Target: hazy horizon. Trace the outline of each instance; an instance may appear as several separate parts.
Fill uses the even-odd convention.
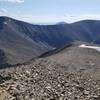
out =
[[[0,16],[6,16],[14,18],[18,20],[21,20],[26,22],[35,23],[55,23],[65,21],[63,22],[71,23],[82,20],[88,20],[86,19],[96,20],[100,20],[100,9],[99,4],[100,6],[100,1],[98,0],[83,0],[85,1],[79,0],[0,0]]]

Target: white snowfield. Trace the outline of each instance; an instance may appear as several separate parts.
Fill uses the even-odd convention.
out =
[[[78,46],[81,48],[87,48],[94,49],[100,52],[100,47],[96,46],[87,46],[86,44],[82,44]]]

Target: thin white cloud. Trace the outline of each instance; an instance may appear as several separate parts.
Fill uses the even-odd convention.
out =
[[[9,15],[7,13],[9,12],[4,8],[0,8],[0,16],[4,16]]]
[[[88,19],[93,20],[100,20],[100,14],[85,14],[81,15],[66,15],[61,19],[65,19],[63,20],[66,21],[70,23],[75,22],[80,20],[84,20]]]
[[[39,16],[28,14],[24,15],[26,14],[21,15],[20,13],[20,16],[18,15],[13,16],[13,18],[19,19],[27,22],[36,23],[54,23],[58,22],[63,21],[70,23],[77,22],[77,21],[90,19],[91,20],[100,20],[100,14],[93,14],[79,15],[73,15],[59,16],[52,16],[48,15],[50,16],[46,15],[48,16],[44,15],[43,16],[41,15],[42,16],[37,15]]]
[[[21,14],[21,12],[18,13],[20,14],[14,15],[13,13],[13,15],[8,12],[9,13],[0,13],[0,15],[4,16],[2,15],[6,16],[5,15],[16,19],[28,22],[33,23],[56,23],[62,21],[64,21],[70,23],[77,22],[77,21],[90,19],[91,20],[100,20],[100,14],[87,14],[79,15],[81,14],[77,15],[79,14],[75,15],[72,15],[68,14],[70,15],[60,16],[55,16],[45,15],[41,16],[43,15],[39,16],[41,15],[36,16],[38,15],[25,14]]]
[[[24,0],[0,0],[0,2],[5,2],[16,3],[24,3],[26,1]]]
[[[3,13],[7,13],[8,11],[4,8],[0,8],[0,12]]]

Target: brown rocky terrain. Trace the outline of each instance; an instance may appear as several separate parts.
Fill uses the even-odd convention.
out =
[[[67,47],[60,51],[50,56],[45,57],[45,59],[48,59],[49,60],[65,66],[67,67],[65,67],[68,72],[77,73],[77,72],[81,72],[86,74],[87,73],[94,75],[94,77],[100,79],[100,60],[99,62],[100,56],[100,52],[92,49],[84,48],[80,48],[79,45],[83,43],[81,42],[75,42],[77,43],[73,43],[73,45],[69,47]],[[86,43],[84,44],[91,45],[97,46],[97,45]],[[100,46],[99,44],[98,46]]]
[[[0,19],[0,100],[100,100],[100,21],[98,20],[84,20],[69,24],[67,23],[61,22],[57,24],[53,25],[35,25],[4,16],[1,16]],[[83,48],[79,47],[79,45],[88,46],[86,47],[90,46],[90,48]],[[95,49],[91,48],[91,44],[92,45],[97,47]],[[82,41],[80,42],[75,42],[77,41]]]
[[[3,69],[0,70],[0,100],[100,100],[100,76],[99,78],[100,72],[100,66],[99,68],[100,63],[99,58],[100,60],[100,53],[94,50],[82,48],[78,48],[78,45],[80,44],[74,44],[73,46],[66,48],[59,52],[54,55],[53,55],[47,57],[38,59],[34,61],[31,61],[31,63],[26,65],[20,65],[16,67],[14,67]]]

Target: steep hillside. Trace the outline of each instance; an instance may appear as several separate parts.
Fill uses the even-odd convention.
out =
[[[3,50],[0,50],[0,61],[1,63],[0,64],[2,65],[6,63],[7,65],[6,60],[5,54]]]
[[[2,49],[5,54],[6,60],[7,58],[6,63],[13,64],[22,63],[27,61],[33,58],[37,57],[46,52],[55,48],[59,48],[65,45],[65,44],[70,42],[72,40],[66,35],[68,34],[63,34],[62,36],[62,32],[63,31],[59,32],[59,27],[53,26],[48,26],[34,25],[19,21],[6,17],[0,17],[0,49]]]
[[[100,38],[99,40],[100,34],[100,21],[88,20],[86,20],[70,24],[64,23],[65,24],[60,23],[55,25],[34,25],[24,22],[16,20],[11,18],[5,17],[0,17],[0,48],[4,53],[4,58],[6,62],[5,63],[11,64],[15,64],[22,63],[28,61],[33,58],[36,58],[45,53],[51,51],[55,49],[60,49],[67,45],[71,44],[74,41],[80,41],[91,42],[100,44]],[[3,63],[2,60],[0,61],[1,65]]]
[[[100,21],[96,20],[82,20],[84,21],[80,21],[72,24],[73,30],[75,30],[76,36],[77,34],[77,39],[81,41],[85,41],[84,40],[88,42],[92,42],[98,44],[96,43],[100,44],[100,42],[99,41],[97,42],[95,41],[99,40],[100,40]]]

